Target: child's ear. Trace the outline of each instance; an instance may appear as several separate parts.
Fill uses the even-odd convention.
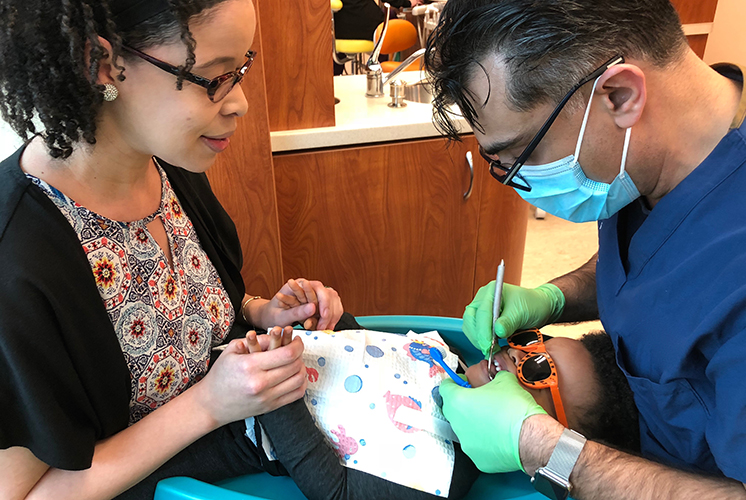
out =
[[[644,72],[637,66],[632,64],[620,64],[611,67],[600,77],[596,85],[596,91],[607,111],[613,118],[619,128],[626,129],[635,125],[641,117],[646,101],[646,85]]]

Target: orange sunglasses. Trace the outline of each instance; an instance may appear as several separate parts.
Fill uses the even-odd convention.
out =
[[[564,426],[568,427],[563,404],[559,393],[557,369],[553,360],[546,350],[544,341],[553,338],[541,333],[537,328],[518,332],[507,339],[508,346],[521,351],[527,353],[516,365],[519,380],[525,385],[535,389],[549,388],[550,390],[558,421]]]

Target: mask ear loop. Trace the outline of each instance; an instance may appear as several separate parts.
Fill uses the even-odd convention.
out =
[[[624,144],[621,164],[620,171],[620,176],[625,170],[627,157],[629,146],[631,134],[631,127],[626,129],[625,136],[625,140]]]
[[[579,154],[588,120],[590,111],[590,107],[599,78],[594,81],[592,90],[584,116],[575,151],[574,156],[576,163],[578,160]],[[625,139],[620,169],[620,176],[625,170],[631,134],[631,127],[626,129],[625,135]]]
[[[589,116],[590,111],[590,107],[600,75],[594,82],[589,100],[585,112],[584,117],[575,150],[574,157],[575,161],[577,162],[579,158],[579,154],[587,123]]]

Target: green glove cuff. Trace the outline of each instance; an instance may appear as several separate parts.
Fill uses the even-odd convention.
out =
[[[543,292],[552,302],[551,309],[552,309],[552,313],[548,319],[547,325],[548,324],[554,323],[560,319],[564,310],[566,300],[563,293],[556,285],[549,283],[538,286],[535,290]]]

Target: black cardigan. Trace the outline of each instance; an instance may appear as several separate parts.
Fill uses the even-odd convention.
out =
[[[90,467],[95,443],[122,430],[129,424],[130,376],[113,327],[97,289],[90,266],[75,231],[49,198],[26,177],[19,165],[22,148],[0,164],[0,397],[5,405],[0,417],[0,449],[16,446],[28,447],[38,459],[55,468],[78,470]],[[215,267],[236,311],[245,293],[241,276],[242,254],[235,226],[213,193],[205,175],[191,173],[159,160],[185,211],[191,220],[204,250]],[[225,342],[244,333],[249,326],[238,316]]]

